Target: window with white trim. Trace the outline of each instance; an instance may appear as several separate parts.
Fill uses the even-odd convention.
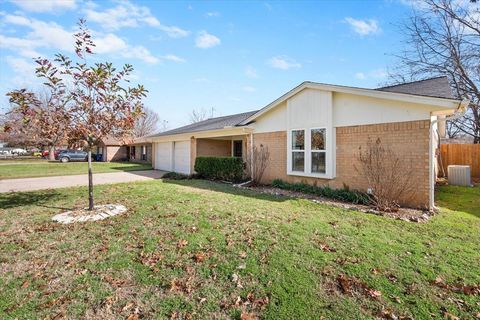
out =
[[[291,133],[291,163],[292,165],[291,170],[297,172],[304,172],[305,168],[305,130],[292,130]]]
[[[303,176],[307,176],[327,178],[331,178],[331,172],[328,168],[329,162],[330,152],[332,152],[328,144],[328,130],[324,127],[309,127],[311,128],[293,129],[289,131],[289,139],[288,158],[289,156],[287,174]]]
[[[318,129],[311,129],[310,133],[311,139],[310,151],[311,153],[311,173],[315,173],[326,174],[326,132],[325,128],[320,128]]]

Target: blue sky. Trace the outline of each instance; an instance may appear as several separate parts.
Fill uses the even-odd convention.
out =
[[[412,9],[407,0],[290,2],[240,1],[213,2],[106,1],[42,0],[0,1],[0,101],[4,107],[8,102],[4,94],[15,88],[24,87],[35,90],[39,84],[33,76],[33,57],[40,55],[51,59],[56,51],[72,55],[72,33],[79,18],[85,18],[97,44],[95,59],[112,62],[119,67],[125,63],[133,64],[135,71],[131,81],[144,84],[149,91],[146,105],[157,111],[162,119],[167,120],[169,129],[187,123],[192,109],[215,108],[217,116],[259,109],[305,80],[363,87],[374,87],[387,81],[386,71],[395,61],[392,55],[402,49],[399,26]]]

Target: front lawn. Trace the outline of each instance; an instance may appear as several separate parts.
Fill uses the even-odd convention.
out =
[[[341,319],[394,318],[393,314],[417,319],[474,318],[479,316],[480,252],[480,209],[476,202],[468,200],[460,206],[463,189],[442,188],[438,195],[444,210],[424,224],[400,221],[300,200],[260,194],[206,181],[183,180],[179,181],[155,181],[97,186],[95,192],[98,203],[123,203],[130,209],[127,214],[99,222],[70,225],[55,224],[50,220],[53,215],[73,207],[86,205],[86,187],[39,192],[0,194],[0,279],[0,318],[28,319],[50,317],[113,319],[164,318],[187,319],[263,318],[268,319]],[[449,192],[456,192],[456,207],[449,207]],[[468,190],[480,198],[479,187]]]
[[[75,162],[63,163],[44,160],[28,161],[25,160],[21,161],[4,163],[0,160],[0,179],[25,178],[30,177],[53,176],[57,176],[83,174],[87,173],[88,164],[85,162]],[[93,162],[92,164],[94,173],[100,173],[124,171],[147,170],[152,169],[151,164],[143,164],[128,162]]]

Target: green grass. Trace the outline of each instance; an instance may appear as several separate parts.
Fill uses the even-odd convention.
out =
[[[77,162],[61,163],[57,161],[36,160],[36,161],[26,163],[27,159],[23,161],[13,162],[8,162],[8,164],[3,164],[3,161],[0,161],[0,179],[25,178],[30,177],[53,176],[57,176],[83,174],[87,173],[87,162]],[[152,168],[150,164],[143,164],[128,162],[93,162],[93,173],[99,173],[142,170],[148,170]]]
[[[418,319],[444,318],[448,314],[471,320],[480,312],[479,297],[449,290],[433,283],[437,277],[450,286],[461,284],[480,285],[480,224],[478,200],[480,189],[442,187],[438,193],[438,201],[442,206],[441,212],[426,223],[406,222],[314,203],[310,201],[261,194],[211,182],[195,180],[167,181],[155,181],[99,186],[94,189],[97,203],[124,203],[129,209],[127,214],[96,223],[86,223],[66,226],[50,222],[52,216],[69,208],[86,206],[86,188],[74,188],[39,192],[0,194],[0,319],[26,319],[62,316],[69,318],[126,318],[136,310],[140,317],[166,319],[173,315],[185,319],[240,318],[243,313],[252,313],[263,319],[373,319],[383,310]],[[338,278],[342,274],[358,280],[346,293],[340,289]],[[367,292],[377,292],[376,298]]]

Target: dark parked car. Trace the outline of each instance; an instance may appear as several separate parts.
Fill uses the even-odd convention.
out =
[[[87,161],[88,153],[84,151],[80,150],[62,150],[56,157],[57,160],[64,163],[71,161]]]

